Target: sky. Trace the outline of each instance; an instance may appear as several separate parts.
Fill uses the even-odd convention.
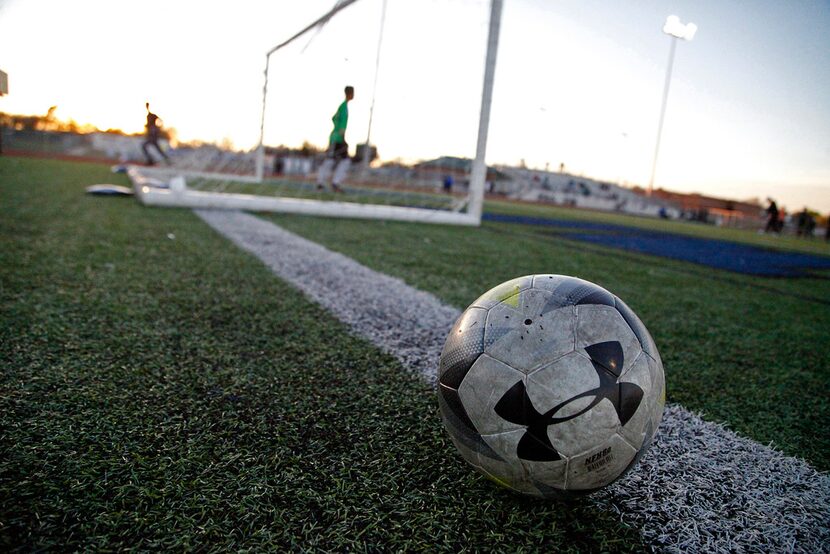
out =
[[[487,162],[559,170],[628,185],[649,185],[672,37],[661,32],[667,15],[699,26],[693,41],[677,41],[654,187],[738,199],[772,197],[792,211],[808,206],[827,214],[830,207],[830,0],[504,0],[487,149]],[[0,0],[0,68],[8,73],[10,94],[0,98],[0,112],[42,114],[57,104],[57,117],[136,133],[143,129],[146,102],[181,139],[231,143],[247,150],[259,142],[265,53],[328,11],[335,0],[163,0]],[[271,56],[265,123],[265,144],[299,146],[305,141],[324,147],[345,84],[354,86],[347,139],[353,146],[369,137],[383,159],[412,161],[446,155],[475,157],[489,12],[489,0],[387,0],[381,42],[382,0],[360,0],[329,21],[320,31],[310,33]]]

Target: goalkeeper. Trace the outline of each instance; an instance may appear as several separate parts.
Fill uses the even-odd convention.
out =
[[[332,189],[336,192],[343,192],[340,186],[350,166],[350,160],[348,150],[348,145],[345,140],[345,134],[348,122],[348,102],[354,98],[354,90],[352,86],[346,86],[344,90],[345,98],[338,108],[332,119],[334,127],[330,135],[326,158],[318,170],[317,179],[317,188],[322,189],[329,177],[330,173],[334,170],[331,182]]]

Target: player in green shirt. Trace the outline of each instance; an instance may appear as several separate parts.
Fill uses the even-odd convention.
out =
[[[354,98],[354,90],[352,86],[346,86],[344,90],[345,98],[338,108],[332,119],[334,127],[330,135],[326,158],[318,170],[317,179],[318,188],[322,189],[329,178],[329,174],[334,170],[331,182],[332,189],[336,192],[342,192],[340,185],[344,179],[350,165],[350,160],[348,150],[348,145],[345,139],[345,134],[348,122],[348,102]]]

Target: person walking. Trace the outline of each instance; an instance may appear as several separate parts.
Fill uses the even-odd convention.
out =
[[[776,203],[772,198],[768,198],[769,205],[766,211],[768,217],[766,225],[764,231],[765,233],[774,232],[779,233],[780,231],[778,225],[779,215],[779,210]]]
[[[156,164],[149,151],[149,146],[153,146],[169,165],[171,164],[170,159],[160,146],[158,142],[161,135],[160,125],[159,124],[160,118],[149,110],[149,101],[145,105],[147,112],[145,131],[145,140],[141,146],[147,161],[147,165],[151,166]]]
[[[345,139],[345,135],[348,122],[348,104],[354,97],[354,87],[346,86],[344,90],[345,98],[332,117],[333,129],[329,137],[329,143],[325,160],[318,170],[317,179],[318,189],[323,189],[331,174],[331,186],[334,192],[342,192],[341,184],[350,166],[350,160],[348,150],[348,145]]]

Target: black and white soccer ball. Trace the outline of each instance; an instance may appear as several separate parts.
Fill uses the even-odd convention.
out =
[[[624,302],[598,285],[577,278],[558,275],[530,275],[505,282],[482,295],[457,320],[446,341],[440,360],[438,394],[444,424],[461,455],[481,473],[502,485],[525,494],[546,497],[592,492],[613,482],[634,465],[648,447],[661,420],[665,401],[665,381],[661,358],[647,328]]]

